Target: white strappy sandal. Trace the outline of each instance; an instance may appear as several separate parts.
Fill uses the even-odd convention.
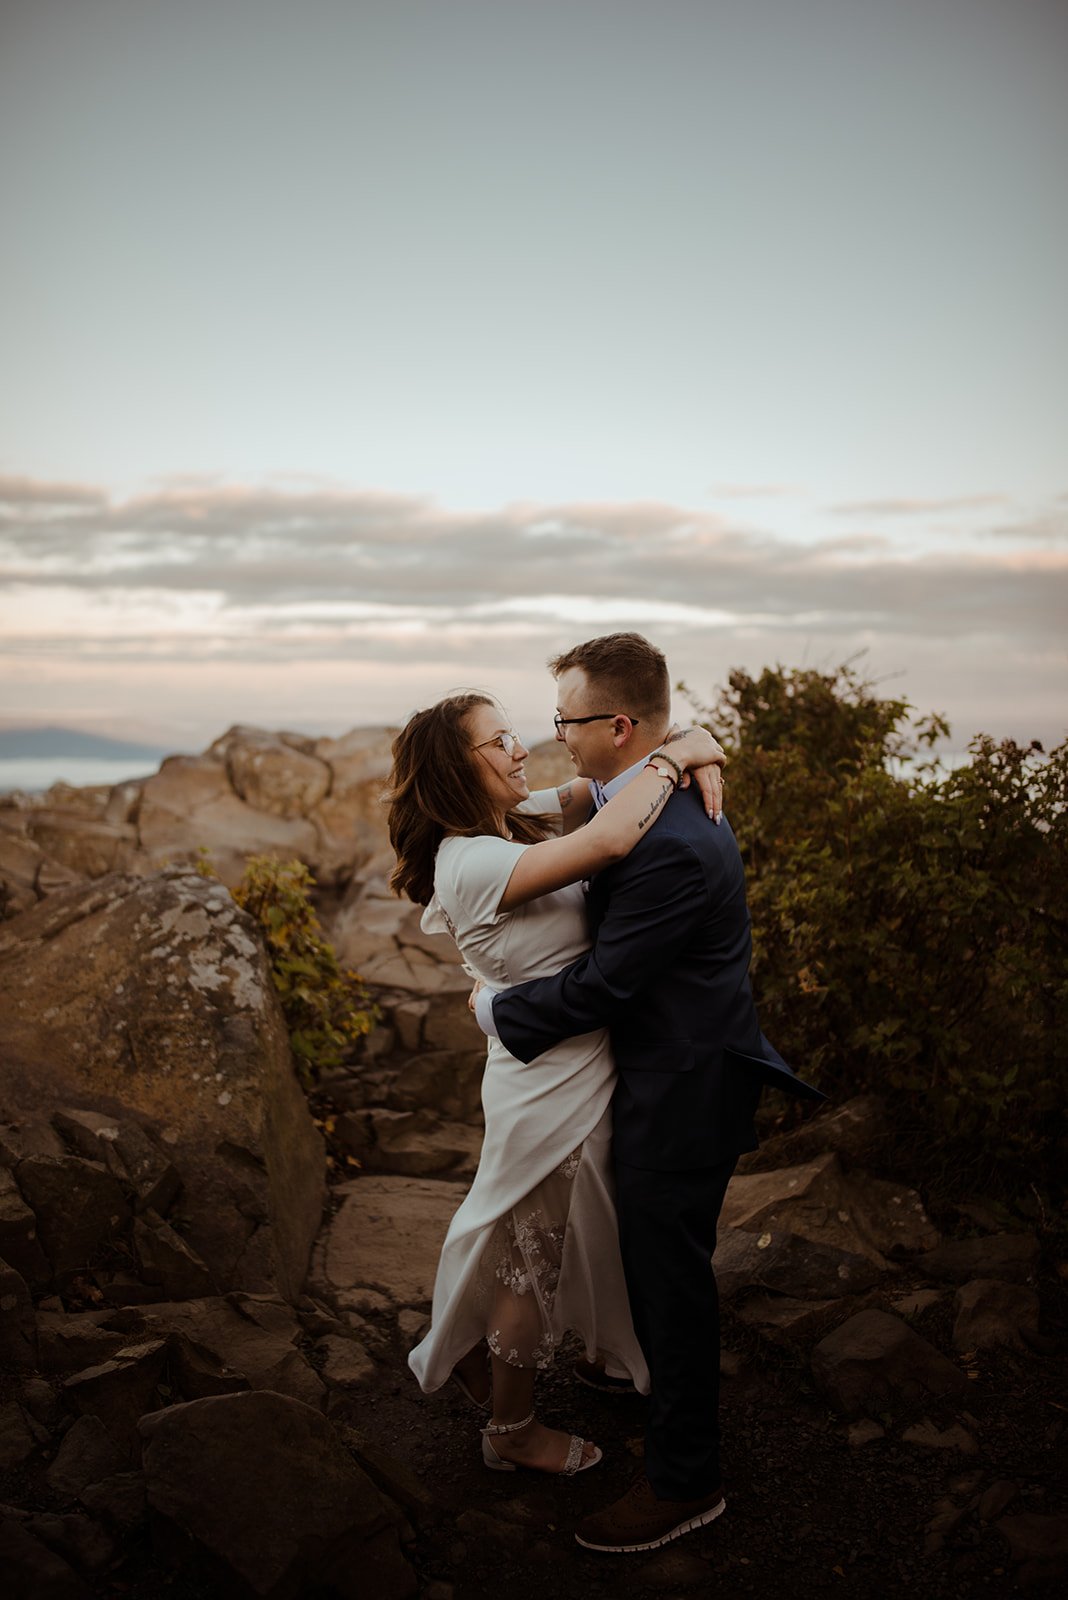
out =
[[[491,1443],[491,1438],[519,1432],[535,1420],[533,1410],[528,1416],[519,1422],[508,1424],[489,1423],[481,1428],[483,1462],[489,1470],[504,1472],[514,1472],[520,1464],[527,1470],[548,1471],[552,1469],[531,1467],[502,1458]],[[602,1460],[603,1452],[595,1445],[593,1455],[588,1459],[583,1458],[587,1441],[578,1435],[571,1435],[566,1461],[557,1475],[571,1476],[592,1467]]]

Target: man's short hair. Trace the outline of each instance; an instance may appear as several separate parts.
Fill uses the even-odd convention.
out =
[[[604,697],[606,704],[597,708],[606,712],[616,712],[639,718],[664,718],[670,714],[671,690],[667,663],[663,653],[637,632],[620,632],[596,638],[576,646],[549,660],[549,668],[556,679],[572,668],[581,668],[598,698]]]

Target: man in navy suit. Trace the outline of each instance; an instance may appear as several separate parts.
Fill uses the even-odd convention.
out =
[[[821,1100],[823,1095],[797,1079],[760,1032],[748,981],[751,940],[742,861],[729,823],[712,824],[695,785],[674,791],[654,826],[628,856],[592,879],[587,902],[594,948],[556,976],[480,997],[479,1018],[519,1060],[530,1062],[561,1039],[609,1026],[619,1077],[613,1101],[613,1146],[622,1255],[635,1325],[652,1376],[643,1473],[623,1498],[580,1523],[575,1537],[587,1548],[608,1551],[649,1550],[713,1520],[724,1509],[719,1462],[719,1309],[711,1263],[720,1208],[739,1153],[756,1147],[753,1119],[762,1083]],[[638,634],[621,633],[587,641],[549,662],[558,684],[557,736],[566,744],[578,774],[592,780],[595,804],[601,804],[653,760],[670,775],[670,682],[663,654]]]

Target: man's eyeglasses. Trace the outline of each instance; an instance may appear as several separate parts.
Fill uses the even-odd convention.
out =
[[[565,718],[556,713],[553,719],[557,734],[564,726],[586,724],[599,720],[611,720],[621,713],[603,713],[574,718]],[[635,726],[639,725],[639,720],[631,717],[627,719]]]
[[[511,757],[521,741],[518,734],[513,731],[505,731],[482,743],[472,747],[473,750],[478,750],[494,744],[501,749],[506,756]]]

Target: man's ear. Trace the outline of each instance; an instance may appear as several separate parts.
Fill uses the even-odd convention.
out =
[[[618,716],[615,721],[613,729],[613,739],[617,748],[624,748],[633,735],[633,724],[630,718],[623,716]]]

